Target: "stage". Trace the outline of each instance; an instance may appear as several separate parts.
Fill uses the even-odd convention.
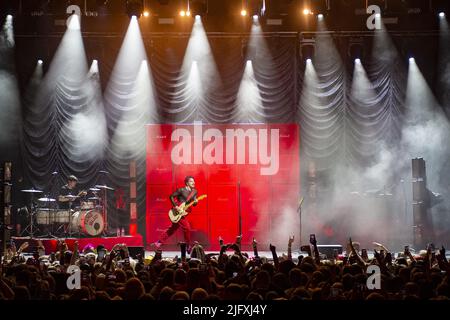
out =
[[[41,241],[45,248],[45,253],[49,254],[56,251],[57,240],[64,240],[68,244],[69,250],[73,251],[73,246],[75,241],[78,241],[79,245],[80,252],[86,245],[91,244],[95,248],[99,245],[103,245],[107,250],[111,250],[115,244],[124,244],[130,247],[143,247],[143,239],[141,235],[135,235],[133,236],[111,237],[89,238],[41,238],[19,237],[12,237],[18,249],[23,242],[28,241],[29,243],[29,247],[25,252],[32,252],[35,248],[39,240]]]

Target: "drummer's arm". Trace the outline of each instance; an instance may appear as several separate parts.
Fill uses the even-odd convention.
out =
[[[65,195],[59,195],[58,197],[58,201],[61,202],[67,202],[70,200],[66,198]]]

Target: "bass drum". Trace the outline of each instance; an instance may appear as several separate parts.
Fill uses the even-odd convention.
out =
[[[71,223],[72,225],[72,230],[79,230],[80,232],[90,236],[97,236],[103,233],[105,225],[103,217],[100,211],[93,210],[88,211],[78,211],[73,214]]]

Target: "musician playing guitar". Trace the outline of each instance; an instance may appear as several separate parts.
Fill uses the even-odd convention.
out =
[[[189,222],[186,215],[191,211],[190,206],[184,213],[184,207],[190,204],[196,205],[198,203],[197,196],[197,191],[195,188],[195,179],[191,176],[187,176],[184,180],[185,186],[176,190],[175,192],[171,194],[169,198],[173,206],[172,212],[175,211],[174,213],[175,217],[177,214],[183,215],[179,221],[175,223],[172,218],[172,225],[164,231],[160,239],[154,245],[158,250],[164,242],[180,227],[181,227],[183,231],[188,253],[190,253],[190,246],[191,240],[190,235],[191,231]]]
[[[60,190],[58,197],[58,205],[59,209],[69,209],[73,206],[77,206],[77,201],[79,204],[79,197],[85,196],[87,194],[86,191],[82,191],[78,192],[76,187],[78,182],[78,178],[74,175],[70,175],[67,180],[67,184],[63,186]]]

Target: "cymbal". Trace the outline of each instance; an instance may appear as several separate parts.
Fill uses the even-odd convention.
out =
[[[115,189],[111,187],[104,185],[97,185],[94,187],[101,189],[111,190],[114,191]]]
[[[55,202],[56,200],[57,199],[49,198],[39,198],[38,201],[45,202]]]
[[[21,192],[28,193],[42,193],[43,191],[33,189],[29,189],[27,190],[21,190]]]
[[[91,188],[88,190],[95,192],[101,191],[101,189],[97,188]]]

